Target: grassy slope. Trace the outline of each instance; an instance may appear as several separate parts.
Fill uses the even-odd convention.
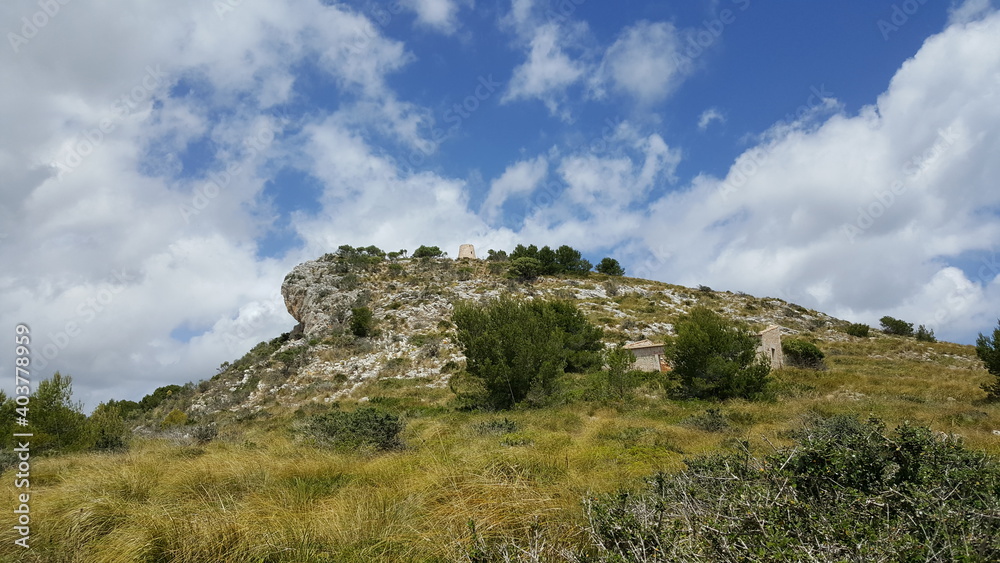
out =
[[[980,384],[990,380],[970,347],[946,343],[926,344],[894,337],[857,339],[832,332],[811,335],[827,354],[828,371],[787,369],[776,373],[776,400],[760,404],[735,401],[720,405],[732,427],[721,432],[706,432],[680,422],[711,407],[711,403],[667,401],[651,389],[628,405],[581,403],[505,415],[520,427],[513,435],[484,434],[476,425],[502,416],[448,411],[449,391],[418,388],[420,381],[372,382],[362,394],[385,406],[408,413],[407,449],[390,454],[340,453],[317,449],[293,439],[294,414],[278,412],[264,423],[228,428],[214,443],[201,447],[151,440],[139,442],[130,453],[117,455],[80,454],[34,460],[32,467],[32,551],[12,547],[13,533],[9,527],[0,530],[0,561],[60,562],[83,561],[253,561],[257,562],[454,560],[469,537],[468,522],[473,519],[482,535],[525,538],[534,521],[542,522],[546,541],[569,544],[582,537],[580,500],[585,495],[636,487],[642,477],[658,469],[678,470],[684,457],[719,449],[727,439],[747,439],[757,450],[783,444],[783,431],[798,426],[807,414],[857,413],[878,415],[892,425],[908,420],[964,436],[968,446],[1000,455],[1000,405],[983,404]],[[3,506],[15,506],[11,472],[3,476]]]

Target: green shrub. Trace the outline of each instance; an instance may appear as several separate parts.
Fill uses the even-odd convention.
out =
[[[630,350],[620,346],[605,349],[603,356],[606,367],[605,375],[608,394],[614,399],[623,400],[630,396],[636,385],[637,378],[633,372],[632,367],[636,360],[634,353]]]
[[[188,419],[187,414],[178,409],[174,409],[161,421],[160,428],[166,428],[182,426],[187,423]]]
[[[519,257],[511,260],[507,270],[507,277],[523,282],[530,282],[535,280],[538,276],[542,274],[542,265],[540,261],[534,258]]]
[[[725,319],[707,307],[695,307],[676,324],[677,335],[669,344],[673,360],[674,374],[680,379],[682,392],[692,397],[721,399],[738,398],[753,399],[760,395],[767,383],[770,370],[770,361],[757,353],[758,338],[745,325]]]
[[[845,332],[849,335],[857,337],[866,338],[869,336],[870,327],[866,324],[860,323],[852,323],[845,328]]]
[[[441,257],[445,254],[438,246],[426,246],[422,245],[411,255],[415,258],[436,258]]]
[[[617,260],[609,257],[604,257],[595,269],[599,273],[614,276],[624,276],[625,272]]]
[[[1000,320],[998,320],[998,327],[994,329],[992,336],[988,337],[980,333],[976,342],[976,351],[977,355],[984,364],[984,366],[990,374],[997,378],[994,382],[985,384],[981,387],[988,393],[988,400],[993,401],[1000,401]]]
[[[466,357],[468,375],[474,380],[467,387],[459,380],[453,383],[453,390],[477,404],[491,408],[507,409],[529,398],[535,403],[552,394],[558,379],[566,369],[585,370],[599,362],[601,330],[591,325],[572,303],[536,300],[530,302],[516,301],[510,298],[500,298],[483,305],[456,303],[452,318],[456,326],[457,339]]]
[[[215,424],[203,424],[195,427],[192,432],[192,436],[199,445],[203,445],[207,444],[216,438],[218,433],[218,430]]]
[[[708,432],[719,432],[730,427],[729,422],[725,415],[718,408],[708,408],[705,412],[691,416],[681,421],[681,424],[699,429]]]
[[[648,479],[645,491],[585,499],[591,537],[601,561],[680,561],[703,560],[730,561],[996,561],[1000,553],[1000,467],[995,460],[965,449],[955,437],[940,437],[926,428],[903,425],[887,436],[882,422],[842,416],[816,422],[796,435],[798,444],[764,457],[753,457],[744,446],[734,453],[720,453],[686,461],[688,469],[676,475],[660,473]]]
[[[350,324],[350,330],[356,337],[363,338],[372,336],[374,333],[374,322],[372,310],[366,306],[352,308],[352,314]]]
[[[505,417],[501,419],[495,419],[476,424],[474,428],[477,433],[481,435],[502,435],[517,432],[519,428],[515,421],[510,420]]]
[[[103,402],[95,410],[87,420],[91,430],[93,444],[92,449],[100,451],[124,451],[128,449],[132,433],[121,414],[120,410],[117,406]]]
[[[926,342],[936,342],[936,337],[935,337],[933,329],[928,329],[923,325],[919,325],[915,335],[916,340]]]
[[[820,369],[824,367],[824,353],[814,344],[806,340],[794,339],[786,339],[782,341],[782,350],[786,360],[791,366],[813,369]]]
[[[883,333],[904,336],[913,336],[913,324],[887,316],[883,316],[880,320]]]
[[[405,423],[397,415],[372,407],[363,407],[351,412],[335,410],[311,417],[307,425],[307,432],[320,443],[339,449],[351,450],[363,447],[368,447],[383,451],[398,449],[404,447],[400,435],[405,428]]]

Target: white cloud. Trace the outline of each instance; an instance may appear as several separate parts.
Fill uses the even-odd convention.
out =
[[[1000,219],[990,210],[1000,206],[1000,195],[994,188],[1000,180],[1000,161],[992,157],[1000,147],[1000,15],[994,13],[984,20],[950,28],[927,40],[919,52],[902,66],[877,104],[851,116],[840,113],[813,127],[789,125],[773,130],[735,162],[725,178],[699,177],[686,190],[665,196],[653,204],[641,229],[648,251],[636,249],[631,272],[688,284],[700,283],[787,298],[856,320],[875,322],[881,315],[895,312],[936,328],[939,336],[967,339],[972,326],[982,326],[980,311],[995,311],[1000,304],[996,299],[997,270],[985,270],[984,276],[973,280],[949,263],[971,253],[995,252],[991,245],[1000,235]]]
[[[708,108],[700,115],[697,126],[700,131],[706,131],[708,127],[712,122],[717,121],[721,123],[725,123],[725,116],[716,108]]]
[[[606,52],[594,84],[595,93],[599,97],[603,96],[607,85],[634,98],[642,104],[652,104],[663,100],[677,88],[694,68],[692,60],[683,53],[681,38],[679,32],[671,23],[641,21],[623,31],[617,40]]]
[[[491,183],[488,195],[481,208],[480,212],[488,221],[492,222],[496,220],[504,203],[513,196],[529,194],[535,190],[548,174],[548,162],[545,156],[539,156],[530,160],[520,161],[509,166],[502,175]]]
[[[415,12],[419,23],[446,34],[453,34],[458,29],[457,15],[461,2],[454,0],[402,0],[402,4]],[[472,1],[466,2],[471,5]]]
[[[565,29],[555,24],[546,24],[537,28],[531,41],[529,53],[526,62],[515,68],[508,88],[501,100],[505,102],[537,98],[543,101],[551,113],[556,114],[562,101],[566,99],[566,90],[582,78],[587,68],[585,64],[570,57],[564,50],[564,44],[567,40]],[[585,25],[581,24],[572,35],[580,35],[585,31]]]
[[[138,398],[157,386],[212,376],[211,366],[234,358],[260,340],[273,337],[295,324],[275,294],[285,273],[299,260],[314,256],[294,252],[280,260],[258,258],[255,240],[269,227],[269,207],[258,198],[275,159],[295,164],[297,136],[287,134],[303,126],[274,116],[270,108],[290,101],[295,64],[316,63],[354,100],[353,128],[376,130],[426,152],[436,147],[420,136],[427,123],[427,110],[399,100],[384,78],[414,60],[400,42],[385,38],[371,21],[350,9],[303,0],[279,4],[244,3],[218,15],[211,3],[181,0],[168,5],[114,1],[95,6],[68,4],[27,42],[0,50],[0,80],[19,87],[0,90],[0,105],[18,110],[0,112],[0,174],[7,179],[0,200],[0,261],[18,266],[0,275],[0,311],[3,317],[33,326],[40,379],[57,369],[74,376],[77,394],[90,408],[106,398]],[[181,155],[190,142],[207,138],[209,176],[181,169]],[[461,202],[458,185],[428,191],[442,201]],[[4,21],[20,21],[22,3],[6,3],[0,9]],[[203,333],[184,343],[169,336],[179,326]],[[421,192],[434,181],[409,177],[407,187]]]
[[[993,10],[993,4],[992,0],[953,0],[952,5],[949,11],[949,24],[962,24],[970,22],[980,18],[986,15]]]

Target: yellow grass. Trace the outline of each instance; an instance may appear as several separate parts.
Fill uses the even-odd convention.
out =
[[[961,434],[970,447],[1000,455],[1000,405],[984,403],[980,384],[990,380],[970,347],[944,343],[926,344],[899,338],[856,339],[832,332],[810,335],[827,354],[827,371],[788,369],[775,373],[776,400],[768,402],[733,401],[720,405],[699,401],[669,401],[650,389],[641,389],[636,400],[626,404],[580,403],[500,414],[455,412],[445,406],[450,398],[447,390],[421,388],[424,382],[373,384],[361,390],[375,402],[409,413],[404,450],[385,454],[327,451],[297,439],[293,413],[279,413],[264,426],[232,426],[215,442],[202,447],[159,440],[139,440],[128,454],[82,454],[32,459],[32,550],[13,547],[14,531],[7,525],[0,530],[0,561],[49,562],[219,562],[460,561],[472,520],[483,537],[526,539],[533,522],[540,522],[549,542],[570,546],[583,540],[582,497],[640,486],[642,478],[658,470],[679,471],[684,458],[717,450],[731,440],[748,440],[758,451],[788,443],[786,430],[798,427],[807,416],[846,413],[880,416],[891,426],[907,420],[927,424],[936,430]],[[684,421],[717,405],[731,423],[727,430],[707,433]],[[516,422],[518,431],[505,435],[482,433],[476,425],[505,417]],[[3,475],[2,506],[16,506],[12,472]]]

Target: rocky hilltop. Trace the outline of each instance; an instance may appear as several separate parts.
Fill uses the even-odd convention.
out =
[[[368,388],[387,379],[409,379],[423,387],[445,393],[450,375],[462,368],[464,357],[454,341],[454,329],[450,319],[453,303],[459,300],[484,301],[504,294],[572,300],[595,324],[604,328],[606,343],[658,339],[672,333],[674,320],[695,305],[706,305],[731,318],[740,319],[759,329],[775,323],[786,335],[806,331],[828,332],[828,340],[844,336],[833,330],[846,322],[778,299],[715,291],[705,287],[695,289],[648,280],[591,273],[585,276],[543,276],[528,284],[506,278],[507,263],[465,259],[429,258],[392,260],[361,255],[345,256],[335,253],[298,265],[285,278],[281,289],[288,311],[299,323],[292,332],[258,345],[243,358],[223,365],[216,377],[200,383],[186,410],[197,417],[222,412],[258,412],[269,407],[296,408],[308,403],[326,403],[346,399],[366,401]],[[364,307],[372,314],[372,333],[358,338],[351,330],[352,319]]]

